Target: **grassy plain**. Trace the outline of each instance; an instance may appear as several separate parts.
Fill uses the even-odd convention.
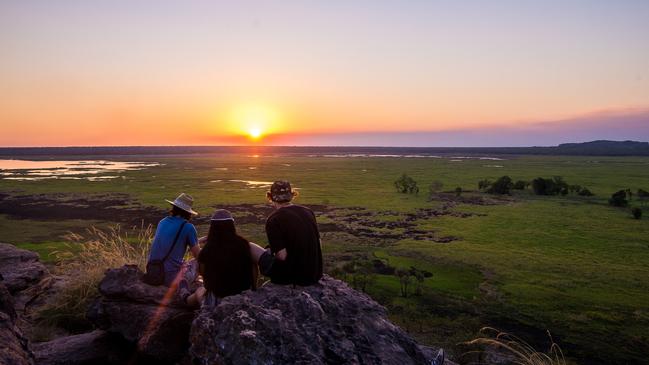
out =
[[[335,223],[363,211],[372,223],[362,227],[379,235],[354,235],[356,220],[346,232],[330,231],[323,233],[323,249],[332,266],[361,255],[367,259],[379,259],[396,268],[416,267],[434,274],[425,280],[422,295],[404,298],[399,295],[399,280],[395,275],[375,274],[365,290],[390,309],[392,317],[421,340],[451,347],[457,359],[463,350],[457,343],[474,338],[480,326],[489,325],[514,332],[540,348],[547,344],[545,331],[549,330],[568,356],[584,363],[646,363],[649,345],[649,218],[634,220],[627,209],[608,207],[607,198],[618,189],[649,189],[649,158],[617,157],[509,156],[502,161],[448,158],[261,156],[249,155],[162,156],[101,157],[123,161],[156,161],[164,165],[143,170],[121,172],[123,178],[104,181],[68,180],[18,181],[0,179],[0,193],[14,196],[40,194],[72,194],[79,196],[107,193],[125,193],[141,206],[167,208],[164,199],[173,199],[180,191],[194,195],[197,211],[207,216],[220,205],[264,204],[264,189],[233,180],[266,181],[289,179],[300,191],[299,203],[333,208],[320,217],[320,223]],[[596,196],[539,197],[520,190],[492,205],[478,205],[462,199],[444,207],[448,199],[428,199],[427,187],[434,179],[444,183],[443,190],[464,189],[463,197],[486,198],[486,194],[477,192],[477,181],[488,178],[493,180],[505,174],[524,181],[539,177],[561,176],[569,183],[587,186]],[[1,240],[37,251],[44,257],[62,241],[64,232],[94,225],[110,225],[110,219],[41,220],[21,218],[0,213]],[[456,238],[447,244],[407,236],[385,239],[379,237],[390,232],[401,234],[404,229],[377,227],[377,222],[401,222],[408,218],[418,230]],[[419,182],[419,195],[397,194],[392,182],[405,172]],[[264,243],[263,225],[246,223],[239,228],[251,239]],[[437,209],[460,214],[413,216],[420,209]],[[206,232],[207,224],[199,224],[199,231]]]

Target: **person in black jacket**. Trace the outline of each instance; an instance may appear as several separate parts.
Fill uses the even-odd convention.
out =
[[[254,243],[250,244],[253,261],[257,262],[261,273],[270,278],[272,283],[281,284],[291,284],[305,286],[316,284],[323,275],[323,266],[320,237],[315,215],[311,210],[303,206],[291,203],[297,194],[292,188],[288,181],[275,181],[266,196],[276,210],[266,220],[266,232],[269,244],[269,248],[265,250]]]

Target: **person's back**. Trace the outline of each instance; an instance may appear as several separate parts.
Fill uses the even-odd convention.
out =
[[[285,248],[287,254],[285,260],[275,260],[272,267],[271,282],[279,284],[295,284],[305,286],[317,283],[322,276],[323,267],[319,233],[315,216],[311,210],[303,206],[290,204],[277,209],[268,217],[266,224],[266,232],[273,255]]]
[[[237,234],[231,214],[225,210],[217,210],[212,218],[206,244],[198,258],[200,270],[203,277],[205,289],[217,298],[238,294],[254,287],[253,265],[248,241]]]
[[[196,247],[198,242],[196,228],[187,220],[191,217],[191,213],[182,210],[174,206],[171,211],[171,215],[161,220],[158,224],[149,255],[149,262],[156,260],[163,260],[168,253],[168,255],[163,264],[165,273],[164,278],[164,283],[167,287],[173,282],[180,270],[183,263],[183,258],[188,247],[192,248]]]

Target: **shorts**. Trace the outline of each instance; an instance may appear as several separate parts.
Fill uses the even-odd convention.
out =
[[[276,260],[275,256],[271,253],[270,249],[266,249],[266,251],[260,256],[259,261],[258,263],[261,274],[262,274],[269,277],[272,275],[272,269],[274,265],[275,260]]]

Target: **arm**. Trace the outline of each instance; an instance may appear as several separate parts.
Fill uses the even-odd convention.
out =
[[[201,245],[204,245],[207,241],[207,236],[203,236],[198,239],[198,243]]]
[[[282,249],[275,254],[275,258],[281,261],[285,261],[287,256],[287,252],[286,249]]]
[[[191,248],[190,250],[193,256],[193,257],[197,259],[199,255],[200,251],[200,246],[197,244],[192,247]]]
[[[197,236],[197,232],[195,227],[193,225],[189,224],[187,224],[191,226],[187,238],[187,242],[193,257],[197,259],[200,251],[199,240]]]

